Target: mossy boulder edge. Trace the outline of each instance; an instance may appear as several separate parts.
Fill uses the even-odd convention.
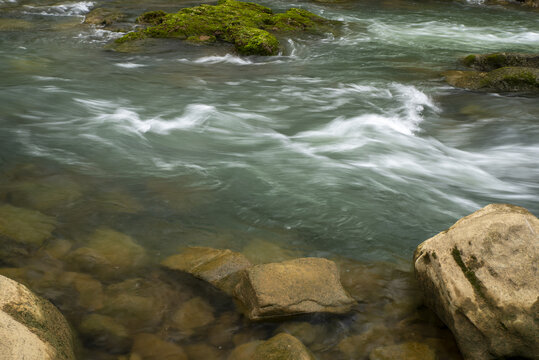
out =
[[[318,34],[333,32],[338,22],[325,19],[302,9],[292,8],[284,13],[273,14],[272,9],[253,3],[230,0],[222,0],[216,5],[209,5],[205,4],[195,7],[183,9],[176,13],[167,13],[160,11],[154,11],[143,14],[136,19],[138,23],[146,25],[144,29],[128,33],[115,41],[119,44],[146,38],[176,38],[193,42],[206,43],[221,41],[234,44],[237,52],[243,55],[276,55],[279,51],[279,43],[275,34],[304,32]]]

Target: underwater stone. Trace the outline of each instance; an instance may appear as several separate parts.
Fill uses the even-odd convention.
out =
[[[84,272],[95,274],[97,277],[105,279],[113,279],[124,275],[138,268],[144,266],[147,262],[146,251],[129,236],[108,228],[99,228],[88,239],[85,247],[79,248],[70,253],[67,258],[70,265]]]
[[[83,318],[78,327],[79,332],[87,343],[89,343],[97,347],[106,349],[113,353],[122,353],[127,351],[131,346],[132,339],[129,336],[127,328],[117,322],[114,318],[94,313],[88,315]]]
[[[408,342],[406,343],[380,347],[373,350],[369,355],[369,360],[436,360],[436,353],[426,344],[414,342]]]
[[[142,359],[147,360],[187,360],[188,358],[183,348],[176,344],[162,340],[162,339],[155,335],[146,333],[141,333],[134,336],[133,346],[131,350],[131,355],[130,360],[138,356]]]
[[[43,214],[41,212],[12,206],[6,204],[0,206],[0,240],[5,237],[5,241],[12,241],[27,245],[40,246],[47,238],[51,237],[52,232],[56,226],[56,222],[54,218]]]
[[[539,219],[525,209],[517,206],[502,204],[491,204],[459,220],[447,230],[427,240],[418,246],[414,255],[416,276],[423,291],[426,303],[452,331],[465,358],[481,360],[500,358],[530,358],[530,354],[539,354],[539,281],[539,268]]]
[[[300,314],[321,312],[339,314],[348,312],[355,303],[354,299],[347,294],[340,283],[338,269],[334,262],[321,258],[301,258],[277,263],[256,265],[240,272],[240,281],[234,290],[234,294],[242,303],[247,316],[252,320],[275,318]]]
[[[214,311],[210,304],[201,298],[200,297],[196,297],[182,304],[178,310],[174,313],[171,319],[172,326],[178,329],[183,334],[187,336],[191,336],[201,328],[211,324],[215,319],[213,315]]]

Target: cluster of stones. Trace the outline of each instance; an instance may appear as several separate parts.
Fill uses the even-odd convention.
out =
[[[462,64],[474,70],[462,71],[454,70],[445,72],[443,75],[448,83],[454,86],[467,89],[496,92],[539,92],[539,54],[505,53],[494,53],[481,55],[477,54],[469,55],[462,59]]]
[[[19,359],[21,352],[40,359],[73,359],[76,355],[76,342],[65,320],[51,303],[31,293],[22,283],[76,316],[69,318],[85,344],[94,348],[87,358],[142,359],[160,358],[191,359],[217,359],[226,354],[229,360],[285,358],[312,359],[314,354],[347,359],[414,359],[459,358],[457,351],[447,340],[448,330],[419,305],[419,293],[407,269],[399,270],[384,264],[365,264],[342,258],[304,258],[297,252],[260,239],[253,239],[240,251],[194,246],[167,257],[156,267],[145,249],[132,237],[105,226],[93,229],[76,243],[59,236],[62,217],[48,215],[61,213],[62,205],[79,203],[87,189],[72,177],[55,175],[33,176],[35,169],[25,168],[13,175],[14,182],[0,183],[0,273],[18,282],[0,276],[0,353]],[[531,358],[538,353],[539,273],[539,220],[523,208],[507,205],[490,205],[458,221],[455,225],[419,246],[414,257],[415,271],[427,303],[452,331],[464,356],[471,359]],[[132,214],[141,210],[141,204],[120,191],[97,195],[102,200],[100,210]],[[193,209],[192,193],[167,188],[166,183],[148,182],[148,189]],[[240,313],[232,309],[218,311],[211,297],[219,296],[234,300]],[[333,326],[340,326],[338,313],[350,325],[350,329],[334,338]],[[326,313],[323,324],[297,315]],[[256,324],[270,322],[274,324],[269,331],[257,330]],[[196,195],[202,203],[208,199]],[[187,210],[178,204],[178,212]],[[204,285],[205,291],[195,290]]]

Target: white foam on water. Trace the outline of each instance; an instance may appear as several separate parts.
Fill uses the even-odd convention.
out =
[[[80,2],[68,3],[51,6],[37,6],[25,5],[24,7],[30,10],[25,13],[32,14],[51,16],[80,16],[85,14],[89,12],[92,7],[94,6],[94,2],[88,1],[82,1]]]
[[[513,47],[517,45],[527,45],[536,47],[539,40],[539,29],[535,29],[520,27],[516,24],[510,29],[503,26],[492,27],[470,26],[462,24],[439,21],[432,21],[411,23],[391,22],[384,22],[377,20],[372,20],[367,30],[375,40],[397,45],[407,44],[419,48],[439,48],[460,50],[466,47],[475,48],[486,48],[500,46]]]
[[[90,28],[90,30],[86,32],[80,33],[74,38],[77,39],[82,40],[82,42],[99,43],[105,43],[118,38],[124,35],[124,33],[111,31],[102,29],[94,28]]]
[[[123,68],[130,69],[131,69],[143,67],[148,66],[144,64],[140,64],[129,62],[125,62],[127,63],[117,63],[113,65]]]

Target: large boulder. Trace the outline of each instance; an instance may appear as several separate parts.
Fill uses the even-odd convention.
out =
[[[343,289],[339,279],[339,272],[335,263],[329,260],[320,258],[301,258],[277,263],[261,264],[246,269],[241,272],[240,281],[233,292],[243,305],[247,316],[252,320],[289,316],[299,314],[320,312],[329,313],[347,313],[355,303],[354,299]]]
[[[57,309],[48,301],[35,295],[23,285],[0,275],[0,359],[15,359],[66,360],[75,359],[73,335],[67,322]]]
[[[458,221],[450,228],[419,245],[414,256],[416,276],[424,293],[426,302],[438,315],[452,331],[465,358],[479,360],[509,358],[536,359],[539,349],[539,265],[539,219],[523,208],[511,205],[491,204]]]
[[[237,282],[237,276],[240,271],[249,267],[251,264],[244,255],[227,249],[217,249],[206,247],[188,247],[183,252],[169,257],[162,261],[160,264],[169,269],[185,272],[208,282],[227,293],[231,294],[233,289]]]

